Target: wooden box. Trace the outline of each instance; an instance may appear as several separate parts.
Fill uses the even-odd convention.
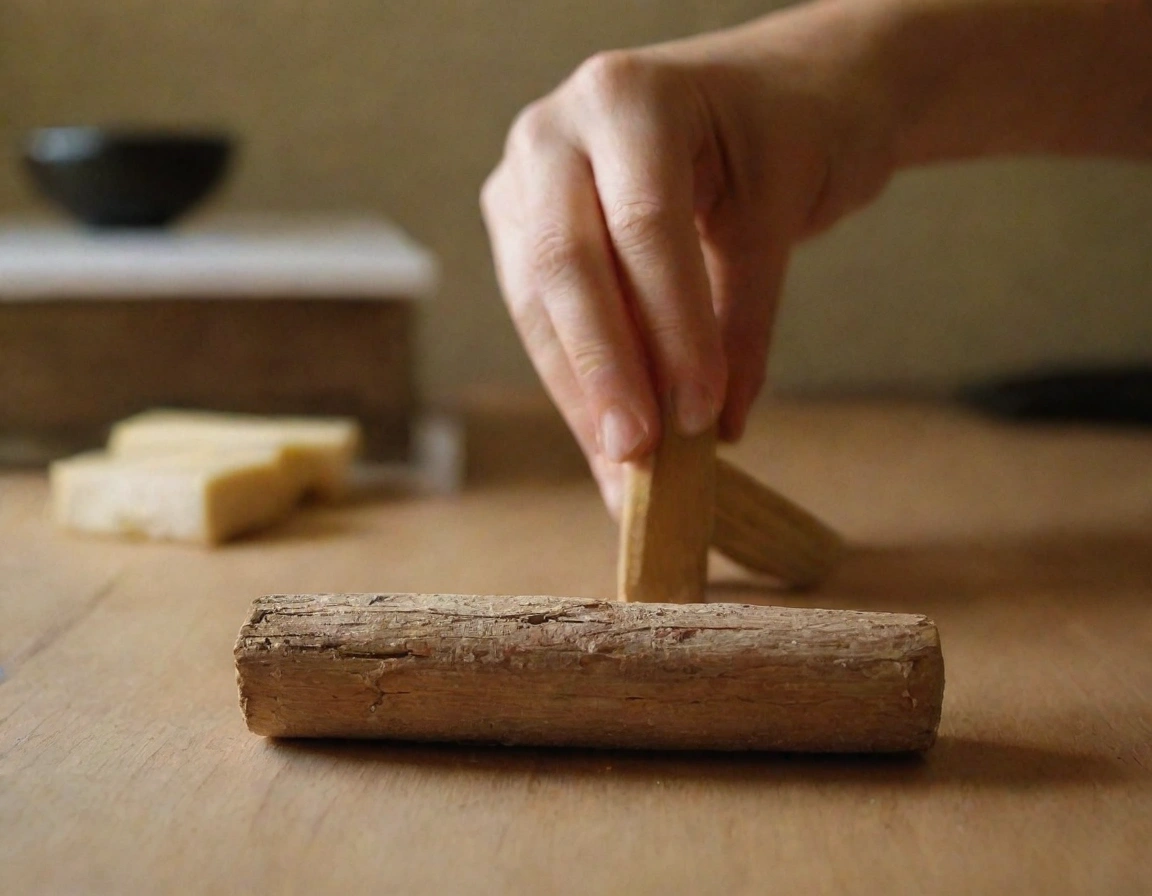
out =
[[[0,228],[0,459],[35,461],[101,444],[111,422],[142,410],[164,406],[279,414],[351,415],[364,424],[369,457],[397,461],[407,454],[410,426],[418,404],[415,379],[415,303],[434,289],[435,265],[428,253],[386,224],[360,222],[273,228],[236,227],[205,232],[92,234],[62,229]]]

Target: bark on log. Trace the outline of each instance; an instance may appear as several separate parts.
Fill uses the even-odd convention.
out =
[[[257,600],[235,646],[241,705],[250,730],[260,735],[292,737],[339,737],[617,748],[855,752],[924,750],[933,743],[941,711],[943,664],[936,626],[923,616],[737,605],[632,604],[555,597],[382,594],[268,596]]]

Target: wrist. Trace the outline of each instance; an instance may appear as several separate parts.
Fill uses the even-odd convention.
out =
[[[897,133],[894,97],[880,50],[884,0],[816,0],[765,16],[746,25],[668,46],[678,59],[693,64],[711,80],[716,71],[729,76],[713,107],[724,108],[733,98],[736,105],[720,118],[731,123],[739,158],[748,159],[749,167],[762,169],[754,180],[774,182],[769,190],[774,196],[789,192],[798,200],[807,200],[807,213],[785,227],[800,239],[821,231],[848,212],[868,203],[884,188],[894,170],[894,152]],[[818,170],[820,183],[811,182]]]
[[[882,0],[877,5],[875,49],[892,102],[895,119],[893,155],[897,167],[992,155],[1023,154],[1152,156],[1152,5],[1138,0]]]
[[[809,233],[821,231],[847,213],[872,201],[883,189],[899,166],[899,142],[902,131],[902,91],[893,79],[899,74],[887,62],[887,43],[893,31],[896,5],[904,0],[819,0],[794,8],[802,67],[811,73],[811,92],[825,122],[823,143],[828,153],[828,169],[821,208],[816,210]]]

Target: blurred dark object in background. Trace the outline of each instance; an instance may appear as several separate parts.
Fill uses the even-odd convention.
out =
[[[1016,420],[1101,423],[1123,425],[1152,425],[1152,366],[1052,370],[1036,374],[995,380],[967,390],[962,396],[965,401],[987,413]]]
[[[40,191],[87,225],[99,228],[146,228],[166,226],[206,197],[222,180],[232,152],[233,138],[221,133],[118,129],[79,126],[38,129],[28,136],[24,149],[25,165]]]

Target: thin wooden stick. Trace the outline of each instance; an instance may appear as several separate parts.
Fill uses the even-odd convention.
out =
[[[648,459],[627,466],[618,558],[618,598],[625,601],[656,601],[682,603],[703,601],[707,574],[707,555],[712,536],[713,507],[715,500],[715,430],[690,438],[677,435],[669,419],[659,446]]]
[[[802,588],[815,586],[834,568],[844,550],[844,544],[839,535],[810,513],[726,461],[718,459],[716,463],[716,491],[712,541],[713,547],[741,565],[772,576],[793,587]]]
[[[539,596],[368,594],[275,596],[257,599],[235,647],[241,705],[250,730],[263,736],[332,737],[622,748],[851,752],[924,750],[933,743],[941,709],[944,669],[936,627],[923,616],[734,605],[631,604]]]

